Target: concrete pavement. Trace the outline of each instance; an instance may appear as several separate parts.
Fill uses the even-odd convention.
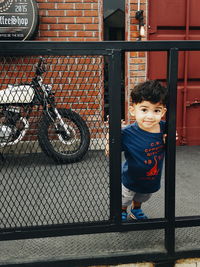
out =
[[[1,166],[0,225],[1,229],[13,227],[83,222],[105,220],[109,218],[109,189],[108,160],[104,155],[104,151],[91,151],[82,162],[65,166],[61,165],[55,165],[42,155],[37,154],[16,156],[12,159],[10,154]],[[0,258],[0,265],[6,264],[53,260],[75,259],[91,257],[103,257],[123,254],[128,256],[154,252],[164,252],[164,230],[150,230],[119,233],[93,234],[62,237],[7,241],[1,241]],[[200,166],[200,147],[186,147],[177,147],[176,181],[176,216],[189,216],[200,215],[199,205],[200,201],[200,184],[199,180]],[[186,251],[192,249],[200,249],[200,227],[176,229],[176,251]],[[149,202],[144,204],[144,211],[152,218],[164,218],[164,178],[161,190],[154,195]],[[196,262],[195,267],[200,263]]]

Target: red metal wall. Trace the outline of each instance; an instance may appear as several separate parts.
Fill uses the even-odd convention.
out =
[[[199,12],[200,8],[200,0],[149,0],[149,11],[148,34],[148,39],[153,40],[200,40],[200,16]],[[179,52],[178,88],[177,127],[179,135],[179,144],[196,145],[200,145],[200,51],[194,51],[190,52],[186,51],[187,52]],[[164,81],[166,80],[167,61],[167,52],[148,52],[148,77],[151,79],[160,79]]]

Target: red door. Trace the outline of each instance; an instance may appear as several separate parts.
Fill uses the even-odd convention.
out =
[[[200,17],[199,13],[200,7],[200,0],[149,0],[149,14],[148,35],[148,39],[153,40],[200,40]],[[200,51],[193,51],[191,52],[187,51],[185,52],[179,52],[178,86],[177,120],[177,128],[179,135],[179,140],[180,144],[195,145],[200,145]],[[157,79],[165,81],[167,76],[166,74],[167,68],[167,52],[148,52],[148,77],[151,79]]]

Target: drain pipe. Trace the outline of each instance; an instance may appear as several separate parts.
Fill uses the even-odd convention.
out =
[[[187,99],[188,75],[188,69],[189,55],[189,51],[185,51],[185,56],[184,73],[184,82],[183,99],[183,119],[182,124],[183,122],[183,128],[181,144],[186,145],[187,143],[186,121],[187,119]],[[190,9],[189,0],[187,0],[186,5],[186,31],[185,40],[189,40],[189,21]]]

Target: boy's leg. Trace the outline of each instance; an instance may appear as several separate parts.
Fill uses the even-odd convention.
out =
[[[122,216],[122,220],[124,221],[127,220],[127,207],[132,203],[133,197],[135,193],[127,188],[122,184],[122,214],[121,212]]]
[[[148,218],[143,212],[141,208],[142,203],[145,202],[150,199],[150,198],[152,194],[147,194],[135,193],[132,203],[131,211],[129,216],[130,218],[135,220],[136,219],[141,220],[148,219]]]
[[[132,210],[133,208],[136,209],[140,209],[141,207],[141,205],[142,203],[138,201],[133,200],[132,203]]]

